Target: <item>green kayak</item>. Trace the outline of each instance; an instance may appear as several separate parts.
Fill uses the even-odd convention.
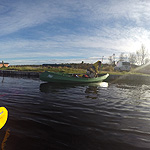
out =
[[[47,82],[56,82],[71,83],[90,83],[97,82],[101,82],[106,79],[109,75],[110,74],[106,74],[99,77],[92,78],[80,77],[76,75],[76,76],[73,74],[69,74],[59,73],[49,72],[47,71],[40,74],[40,80]]]

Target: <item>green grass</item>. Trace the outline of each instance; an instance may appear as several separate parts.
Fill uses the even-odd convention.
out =
[[[79,69],[67,67],[52,67],[48,66],[50,67],[36,66],[9,66],[7,69],[6,67],[0,68],[0,70],[9,70],[24,71],[42,72],[46,71],[55,72],[71,73],[81,74],[85,74],[86,73],[86,69]],[[129,72],[122,71],[124,72],[114,71],[114,70],[112,66],[104,66],[102,69],[101,73],[108,73],[114,75],[120,75],[135,74],[140,74],[142,73],[137,73],[133,71],[135,70],[132,70]]]
[[[23,71],[27,71],[40,72],[49,71],[53,72],[57,72],[72,73],[86,73],[86,70],[84,69],[79,69],[64,67],[46,67],[38,66],[40,67],[25,66],[18,66],[20,67],[16,66],[18,67],[14,66],[9,66],[11,67],[5,68],[6,67],[0,68],[0,70],[10,70]]]

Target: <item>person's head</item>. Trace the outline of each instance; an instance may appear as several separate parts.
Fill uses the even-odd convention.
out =
[[[98,61],[98,65],[101,65],[101,61]]]

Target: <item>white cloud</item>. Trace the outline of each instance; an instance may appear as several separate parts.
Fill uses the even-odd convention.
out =
[[[17,2],[17,1],[10,4],[4,3],[3,7],[1,4],[2,9],[0,9],[0,13],[3,14],[0,18],[0,26],[1,30],[0,35],[2,35],[12,33],[24,28],[31,27],[47,22],[51,20],[57,20],[57,18],[65,17],[65,18],[70,16],[70,12],[66,11],[64,7],[59,7],[56,2],[52,1],[48,1],[44,0],[45,1],[38,0],[33,2],[31,1],[25,1]]]
[[[81,57],[86,58],[98,56],[97,57],[105,56],[108,57],[114,53],[127,52],[125,53],[134,52],[141,47],[141,44],[143,44],[148,48],[150,47],[149,40],[150,35],[150,31],[140,28],[135,28],[118,29],[120,30],[109,28],[103,28],[105,29],[101,31],[97,30],[95,31],[95,35],[91,36],[72,35],[66,36],[55,36],[51,41],[51,37],[47,37],[44,41],[40,40],[41,41],[33,40],[26,40],[16,39],[9,41],[2,42],[1,41],[0,46],[3,51],[1,53],[1,57],[6,58],[21,58],[19,57],[28,58],[33,57],[37,58],[42,57],[42,58],[46,57],[55,57],[59,58],[74,57]],[[8,53],[7,55],[5,54]]]
[[[2,35],[12,33],[24,28],[36,26],[36,25],[51,21],[54,22],[54,21],[59,22],[61,17],[62,18],[67,19],[75,17],[81,17],[82,20],[90,23],[97,24],[107,21],[111,19],[115,19],[119,20],[120,19],[125,18],[129,21],[135,21],[138,25],[145,24],[149,24],[150,14],[150,2],[138,0],[133,1],[131,0],[122,0],[124,1],[117,0],[109,1],[89,0],[84,1],[84,0],[79,1],[79,0],[75,1],[71,0],[64,0],[63,2],[58,0],[56,1],[40,0],[38,0],[33,2],[31,1],[25,1],[17,2],[17,1],[10,4],[9,3],[5,3],[1,6],[0,13],[2,14],[0,18],[0,26],[1,30],[0,35]]]
[[[94,24],[98,24],[104,23],[104,25],[106,25],[105,23],[109,22],[110,20],[117,24],[118,22],[120,23],[124,22],[127,26],[130,25],[132,26],[132,23],[134,23],[134,25],[140,25],[145,26],[145,24],[150,24],[149,22],[150,16],[150,1],[138,0],[118,0],[106,1],[92,0],[88,0],[86,1],[82,1],[81,4],[81,10],[80,12],[83,16],[86,21],[89,22],[89,21],[93,23]],[[120,19],[122,19],[121,22],[120,21]]]

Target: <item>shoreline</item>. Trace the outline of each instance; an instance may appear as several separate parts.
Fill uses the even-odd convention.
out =
[[[150,75],[143,75],[133,74],[117,75],[110,74],[108,78],[105,80],[106,82],[121,81],[126,81],[133,82],[131,81],[138,82],[146,82],[150,83]],[[35,78],[39,78],[39,77],[42,72],[27,71],[23,71],[7,70],[0,70],[0,76],[7,77],[22,77]]]
[[[8,70],[0,70],[0,76],[9,76],[13,77],[17,76],[22,77],[32,77],[39,78],[40,72],[26,71],[22,71]]]

